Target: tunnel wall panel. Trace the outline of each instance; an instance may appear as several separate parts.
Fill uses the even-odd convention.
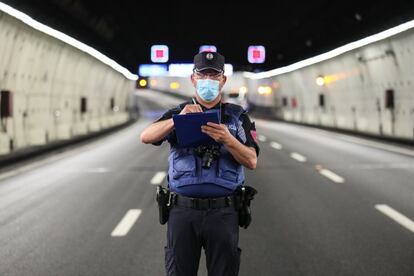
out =
[[[248,98],[250,103],[260,106],[271,107],[278,118],[289,121],[356,131],[368,134],[414,140],[414,31],[410,30],[392,37],[343,54],[332,59],[288,73],[265,79],[255,80],[251,79],[247,80],[249,91]],[[258,95],[257,88],[261,85],[266,85],[270,83],[277,83],[277,87],[270,96]],[[393,91],[394,97],[394,108],[387,107],[386,98],[387,91]],[[319,75],[325,78],[325,85],[319,87],[315,81]],[[293,107],[290,103],[293,98],[297,99],[297,106]],[[324,105],[321,105],[320,97],[324,97]],[[290,104],[283,105],[283,99]]]
[[[127,79],[118,72],[91,56],[74,47],[34,29],[12,17],[0,11],[0,90],[12,91],[13,105],[13,116],[1,119],[0,134],[0,154],[6,154],[14,150],[34,145],[42,145],[57,140],[67,139],[97,131],[126,122],[129,118],[127,110],[129,94],[133,91],[134,82]],[[87,112],[81,112],[81,98],[87,98]],[[114,99],[116,110],[110,108],[111,97]]]

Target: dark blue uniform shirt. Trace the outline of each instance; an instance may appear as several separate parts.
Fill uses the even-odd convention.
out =
[[[237,134],[236,138],[243,144],[249,147],[254,147],[258,156],[260,150],[257,141],[255,124],[250,119],[246,112],[240,116],[241,126]],[[188,192],[186,192],[182,195],[193,197],[199,197],[198,194],[202,195],[209,194],[209,197],[216,197],[225,196],[231,194],[232,192],[220,186],[208,183],[201,185],[197,185],[197,188],[191,187],[192,185],[188,186]],[[192,104],[192,102],[184,102],[178,106],[169,110],[162,115],[156,122],[172,118],[173,114],[179,114],[186,104]],[[175,146],[177,143],[177,139],[174,128],[165,138],[153,144],[158,146],[162,144],[166,139],[170,144],[171,146]],[[224,124],[229,120],[225,114],[224,110],[227,104],[223,103],[221,104],[219,103],[211,109],[207,109],[202,106],[203,111],[214,109],[222,109],[220,113],[221,115],[220,121]]]

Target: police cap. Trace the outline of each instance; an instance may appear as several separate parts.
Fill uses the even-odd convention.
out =
[[[208,69],[212,69],[219,72],[223,73],[224,71],[224,65],[225,63],[224,56],[216,52],[202,52],[194,56],[194,70],[197,72]]]

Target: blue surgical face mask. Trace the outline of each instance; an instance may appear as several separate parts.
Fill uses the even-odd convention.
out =
[[[199,79],[201,80],[197,80],[196,85],[197,92],[198,94],[204,101],[209,102],[213,101],[219,94],[219,86],[220,82],[216,80],[206,79]]]

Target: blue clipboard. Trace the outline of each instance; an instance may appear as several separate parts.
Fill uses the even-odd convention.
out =
[[[217,142],[209,136],[201,131],[201,126],[207,124],[207,122],[211,122],[219,124],[219,119],[220,117],[219,110],[208,110],[210,111],[195,113],[191,113],[180,115],[173,115],[174,125],[179,147],[191,147],[201,145],[217,144]]]

